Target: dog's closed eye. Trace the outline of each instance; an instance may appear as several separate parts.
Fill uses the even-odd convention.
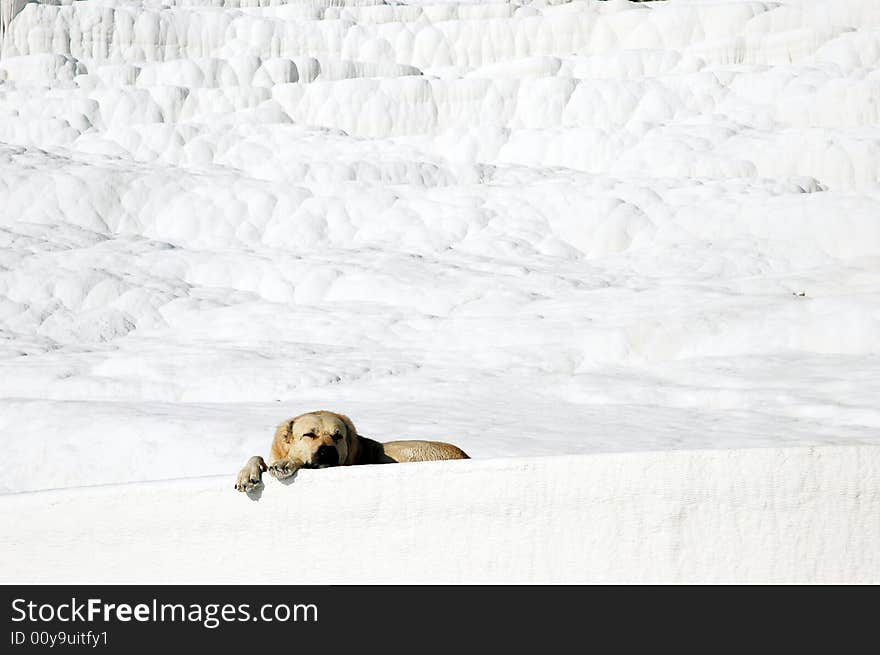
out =
[[[332,435],[332,439],[335,441],[339,441],[342,437],[341,433],[338,431]]]
[[[312,432],[307,433],[303,434],[303,437],[311,438],[312,439],[316,438],[316,435]]]

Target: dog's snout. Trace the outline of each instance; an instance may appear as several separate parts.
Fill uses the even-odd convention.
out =
[[[337,449],[334,446],[322,445],[317,450],[315,454],[316,463],[320,465],[334,466],[339,464],[339,457]]]

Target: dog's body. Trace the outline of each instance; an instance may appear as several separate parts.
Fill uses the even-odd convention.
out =
[[[358,435],[352,421],[344,415],[322,410],[303,414],[278,425],[272,442],[269,466],[260,455],[251,457],[238,475],[235,488],[240,491],[251,491],[262,484],[262,473],[268,470],[275,477],[281,479],[289,477],[302,468],[322,468],[338,466],[461,459],[470,458],[461,449],[451,444],[432,441],[396,441],[381,443]]]

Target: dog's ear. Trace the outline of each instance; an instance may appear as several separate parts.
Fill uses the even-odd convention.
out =
[[[359,461],[360,451],[360,439],[358,436],[356,428],[350,418],[342,414],[337,414],[338,418],[342,421],[346,429],[347,456],[344,465],[353,464]]]
[[[276,429],[274,439],[277,441],[289,441],[292,436],[293,427],[298,417],[291,419],[287,419],[279,424]]]
[[[283,447],[290,441],[292,434],[292,428],[297,418],[284,420],[277,425],[273,438],[270,452],[272,461],[281,459],[285,456],[286,448]]]

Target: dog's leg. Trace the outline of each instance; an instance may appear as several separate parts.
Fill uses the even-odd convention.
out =
[[[300,461],[295,459],[293,460],[284,459],[274,461],[268,468],[270,474],[277,479],[281,480],[293,476],[304,464]]]
[[[242,492],[249,492],[259,487],[263,484],[262,479],[262,472],[266,471],[267,467],[262,457],[258,456],[254,456],[249,459],[245,465],[240,471],[236,479],[235,489]]]

